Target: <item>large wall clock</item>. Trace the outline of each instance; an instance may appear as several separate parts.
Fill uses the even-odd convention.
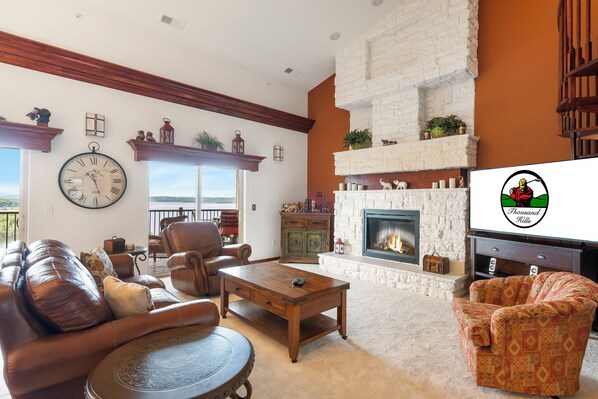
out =
[[[126,175],[121,165],[114,159],[106,155],[96,152],[99,148],[99,144],[92,141],[89,145],[91,152],[77,154],[65,162],[58,175],[58,181],[61,192],[72,204],[91,209],[98,209],[107,207],[117,202],[123,195],[126,189],[127,183]]]

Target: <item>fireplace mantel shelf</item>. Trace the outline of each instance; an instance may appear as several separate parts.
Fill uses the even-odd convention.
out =
[[[416,141],[356,150],[338,152],[334,153],[335,165],[335,175],[340,176],[401,172],[410,172],[459,168],[466,169],[476,168],[476,160],[478,137],[466,134],[427,140]]]

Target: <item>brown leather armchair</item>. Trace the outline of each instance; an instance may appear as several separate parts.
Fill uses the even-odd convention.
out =
[[[153,257],[154,262],[156,262],[157,254],[160,253],[165,253],[164,245],[160,236],[150,234],[148,240],[148,248],[150,256],[154,256]],[[178,215],[180,216],[170,217],[164,218],[160,220],[160,231],[172,223],[185,221],[187,219],[187,215]]]
[[[44,240],[31,244],[28,248],[22,240],[11,244],[0,254],[0,345],[4,362],[4,377],[12,399],[83,399],[85,381],[91,370],[107,355],[120,346],[139,337],[157,331],[189,325],[215,326],[220,322],[216,305],[208,300],[198,300],[182,303],[163,288],[150,288],[155,308],[147,313],[115,319],[89,273],[67,246],[55,240]],[[124,273],[132,267],[132,259],[119,255],[116,259],[111,257],[117,270]]]
[[[218,270],[225,267],[244,265],[249,263],[248,259],[251,254],[251,247],[246,244],[236,244],[224,246],[217,226],[211,222],[184,222],[172,224],[166,228],[161,233],[166,251],[169,256],[167,264],[171,272],[171,282],[177,290],[195,296],[219,294],[220,290],[220,282],[218,274]]]

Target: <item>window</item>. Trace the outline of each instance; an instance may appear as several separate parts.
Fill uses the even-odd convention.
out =
[[[8,243],[19,239],[20,235],[18,222],[19,220],[19,200],[20,158],[20,150],[16,149],[0,148],[0,244],[1,247],[6,247]]]

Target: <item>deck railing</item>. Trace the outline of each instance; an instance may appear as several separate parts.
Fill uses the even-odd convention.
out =
[[[176,209],[170,209],[150,210],[149,229],[150,234],[155,235],[159,235],[160,231],[160,220],[167,217],[173,217],[183,215],[187,216],[187,221],[196,221],[196,213],[195,209],[186,209],[181,207]],[[212,221],[216,218],[220,218],[221,209],[202,209],[200,215],[200,221]]]
[[[19,220],[19,211],[0,210],[0,247],[6,248],[9,243],[18,239],[19,237],[19,228],[18,224]]]

